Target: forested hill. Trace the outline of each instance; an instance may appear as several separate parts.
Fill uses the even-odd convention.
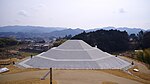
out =
[[[97,31],[86,33],[87,32],[82,32],[82,33],[77,35],[71,38],[74,39],[78,39],[83,40],[89,44],[94,47],[95,46],[97,45],[98,48],[104,51],[109,52],[119,52],[129,50],[139,49],[144,48],[150,48],[149,41],[150,43],[150,32],[138,32],[140,33],[136,35],[134,34],[128,35],[126,31],[112,30],[97,30]]]
[[[116,30],[98,30],[94,32],[90,32],[88,33],[84,32],[80,34],[73,37],[72,39],[79,39],[83,40],[89,44],[94,47],[96,44],[97,46],[97,47],[104,51],[110,52],[119,51],[123,51],[128,49],[128,36],[127,32],[123,31],[125,32],[123,32]]]

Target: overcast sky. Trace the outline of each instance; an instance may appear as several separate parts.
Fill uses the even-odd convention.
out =
[[[0,26],[13,25],[22,25],[41,26],[54,27],[83,28],[83,29],[98,28],[110,26],[119,27],[130,27],[137,28],[150,29],[150,0],[0,0]]]

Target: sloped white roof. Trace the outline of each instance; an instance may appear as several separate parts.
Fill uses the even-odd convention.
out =
[[[121,69],[130,65],[131,64],[121,59],[111,55],[107,53],[102,51],[99,49],[95,47],[92,47],[83,41],[81,40],[69,40],[67,41],[61,45],[55,48],[53,48],[49,50],[46,52],[40,54],[31,59],[31,58],[28,59],[20,63],[20,65],[22,65],[26,67],[43,68],[51,68],[49,67],[60,69]]]

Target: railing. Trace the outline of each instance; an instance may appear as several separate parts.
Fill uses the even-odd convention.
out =
[[[45,80],[45,79],[48,75],[50,72],[49,70],[41,79],[41,80]]]

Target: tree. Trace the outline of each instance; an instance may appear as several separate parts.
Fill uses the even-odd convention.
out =
[[[70,35],[66,35],[66,36],[62,38],[64,39],[71,39],[72,37],[71,33]]]
[[[129,48],[130,50],[134,50],[139,48],[138,40],[138,36],[137,38],[136,34],[130,34],[129,37]]]
[[[134,41],[137,41],[138,40],[138,36],[137,38],[136,34],[130,34],[129,36],[129,40],[130,38]]]
[[[61,39],[59,40],[58,40],[53,43],[53,47],[57,47],[66,41],[68,39]]]
[[[17,41],[11,38],[0,38],[0,47],[3,47],[15,45],[18,43]]]
[[[142,48],[142,46],[143,48],[142,43],[144,32],[142,30],[137,34],[138,38],[139,48]]]
[[[128,49],[128,36],[127,32],[123,31],[123,32],[116,30],[96,30],[98,31],[90,32],[88,33],[84,32],[73,37],[72,39],[80,39],[86,42],[92,46],[98,45],[97,46],[97,47],[104,51],[109,52],[113,52],[124,51]]]
[[[143,36],[142,43],[143,46],[141,46],[145,49],[146,48],[150,48],[150,32],[145,32]]]
[[[150,65],[150,49],[143,49],[145,50],[136,52],[137,56],[137,60],[141,61]]]

